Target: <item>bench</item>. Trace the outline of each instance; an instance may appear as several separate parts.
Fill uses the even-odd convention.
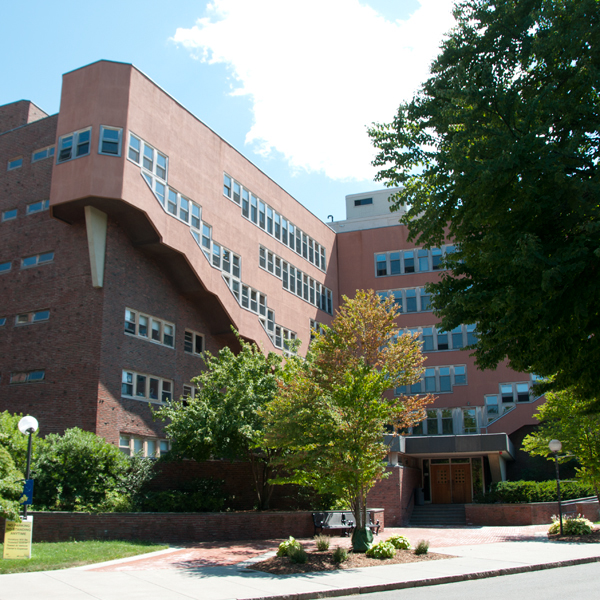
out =
[[[325,529],[332,530],[338,530],[342,531],[344,536],[348,536],[354,530],[355,524],[354,514],[350,511],[324,511],[312,513],[314,528],[314,534],[322,533]],[[375,535],[379,535],[380,523],[378,519],[374,525],[371,513],[368,513],[369,522],[366,526],[373,531]]]

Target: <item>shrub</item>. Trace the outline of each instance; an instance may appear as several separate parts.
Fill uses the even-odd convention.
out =
[[[420,540],[417,544],[415,548],[414,553],[417,555],[423,555],[428,553],[429,548],[429,544],[430,544],[428,540]]]
[[[550,480],[541,482],[533,481],[504,481],[491,484],[489,491],[484,495],[479,493],[473,500],[478,503],[521,503],[557,501],[556,480]],[[571,482],[561,482],[561,499],[566,500],[595,495],[595,491],[591,486],[583,484],[577,481]]]
[[[291,562],[299,564],[303,564],[307,562],[308,556],[306,552],[302,546],[298,542],[298,546],[291,546],[288,550],[288,557],[291,561]]]
[[[405,537],[400,535],[394,535],[387,539],[387,542],[391,543],[396,549],[410,549],[410,544],[409,540]]]
[[[313,537],[316,543],[316,547],[318,551],[325,551],[329,549],[330,545],[330,537],[322,534],[320,534]]]
[[[346,548],[342,548],[338,546],[334,552],[333,555],[333,559],[336,564],[338,564],[344,562],[349,559],[348,558],[348,552]]]
[[[387,541],[381,541],[376,544],[370,547],[365,553],[367,557],[381,559],[385,559],[392,558],[395,554],[396,550],[395,546],[391,543]]]
[[[301,548],[301,544],[291,536],[287,540],[279,544],[277,555],[279,557],[288,556],[291,548]]]
[[[156,491],[147,491],[140,496],[139,505],[139,510],[150,512],[216,512],[223,509],[226,501],[226,496],[223,490],[224,481],[207,478],[198,478],[185,483],[176,489]]]
[[[0,446],[0,518],[15,521],[19,521],[19,500],[23,491],[22,474],[16,469],[12,458],[6,449]]]
[[[575,516],[577,517],[563,516],[563,533],[566,535],[584,535],[591,534],[593,530],[593,523],[580,515]],[[553,523],[550,527],[548,533],[551,534],[558,534],[560,531],[560,521],[558,517],[553,516]]]

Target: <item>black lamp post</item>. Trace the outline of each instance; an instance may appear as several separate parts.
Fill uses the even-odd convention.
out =
[[[556,472],[557,492],[558,504],[559,512],[560,534],[562,537],[563,533],[563,525],[562,510],[560,488],[559,465],[558,458],[558,454],[562,449],[562,443],[558,440],[555,439],[550,441],[548,445],[550,450],[554,455]]]
[[[25,435],[29,435],[28,443],[27,460],[25,477],[26,485],[30,478],[30,469],[32,449],[32,435],[38,430],[38,422],[33,416],[25,416],[19,421],[18,425],[19,431]],[[28,505],[27,500],[31,501],[31,498],[28,498],[23,505],[23,520],[27,520],[27,507]]]

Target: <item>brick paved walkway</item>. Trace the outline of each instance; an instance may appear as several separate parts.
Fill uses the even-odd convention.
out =
[[[142,558],[128,562],[92,569],[96,571],[129,571],[167,569],[192,569],[200,567],[232,565],[277,549],[281,540],[268,540],[233,542],[206,542],[150,558]],[[449,528],[445,527],[431,528],[387,528],[377,539],[385,539],[396,534],[405,535],[414,546],[419,540],[429,540],[431,549],[462,545],[476,545],[515,540],[534,540],[543,538],[548,528],[548,524],[523,527],[471,527]],[[350,547],[350,537],[331,537],[331,546]],[[315,550],[315,545],[313,539],[300,540],[308,551]]]

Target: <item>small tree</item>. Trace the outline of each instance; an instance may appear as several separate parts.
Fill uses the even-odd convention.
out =
[[[264,421],[261,411],[277,392],[277,376],[281,363],[281,357],[273,353],[265,354],[254,344],[250,344],[238,337],[242,349],[236,356],[229,347],[222,348],[216,356],[206,352],[204,358],[206,370],[191,381],[197,386],[195,397],[169,403],[156,412],[158,418],[169,421],[164,430],[172,441],[170,456],[191,458],[200,461],[213,457],[248,460],[251,465],[260,508],[268,508],[272,491],[270,480],[274,449],[264,441]]]
[[[0,446],[0,518],[15,521],[19,521],[19,500],[23,491],[23,474],[18,471],[11,456],[6,449]]]
[[[372,291],[358,291],[354,299],[345,298],[330,328],[326,327],[312,341],[306,359],[292,358],[286,362],[278,396],[268,407],[269,425],[267,439],[270,444],[286,450],[280,461],[290,471],[290,476],[279,478],[278,483],[292,482],[311,486],[321,493],[333,493],[350,505],[357,521],[353,541],[354,549],[360,549],[361,541],[368,537],[366,509],[367,493],[378,480],[386,476],[384,459],[389,450],[384,441],[384,436],[392,427],[404,428],[423,419],[425,407],[433,397],[398,397],[384,394],[389,389],[416,382],[423,371],[424,358],[416,338],[409,335],[400,335],[394,322],[396,310],[390,298],[384,302]]]
[[[572,388],[558,393],[548,393],[546,402],[539,408],[536,416],[540,422],[539,428],[523,440],[523,448],[532,455],[544,456],[552,460],[554,456],[550,451],[548,446],[549,440],[556,439],[562,441],[563,451],[559,458],[559,462],[566,462],[576,457],[580,467],[576,467],[577,477],[585,483],[593,486],[600,502],[600,414],[590,412],[590,402],[579,395]]]

